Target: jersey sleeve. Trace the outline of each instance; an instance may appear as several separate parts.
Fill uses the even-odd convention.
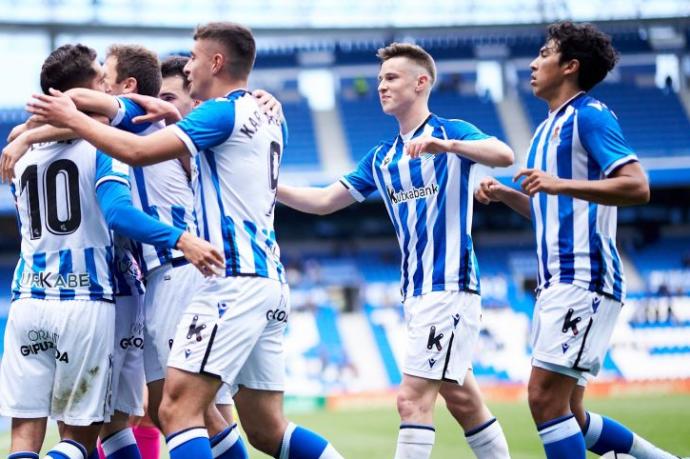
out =
[[[130,187],[129,174],[129,166],[109,156],[105,153],[99,150],[96,153],[96,166],[95,189],[96,189],[103,183],[107,181],[114,181],[122,183],[127,186]]]
[[[447,124],[444,126],[447,135],[449,139],[460,140],[466,140],[470,141],[475,140],[482,140],[494,137],[493,136],[487,135],[474,125],[468,122],[461,120],[449,120]]]
[[[365,200],[367,196],[374,192],[377,188],[373,173],[374,160],[377,152],[383,147],[377,146],[371,150],[365,157],[361,159],[354,171],[340,178],[340,182],[351,194],[357,201],[361,202]]]
[[[150,123],[140,123],[136,124],[131,120],[138,116],[145,115],[146,111],[139,105],[131,99],[124,97],[117,97],[116,100],[119,106],[117,114],[111,121],[111,126],[113,126],[126,131],[137,134],[142,132],[152,125]]]
[[[216,146],[226,141],[234,131],[235,115],[235,100],[220,98],[207,101],[195,109],[184,118],[173,126],[174,133],[185,143],[191,155],[195,155],[200,151]]]
[[[608,176],[622,165],[639,160],[624,138],[619,124],[612,112],[600,104],[596,105],[590,105],[578,111],[578,132],[581,143],[590,156],[599,166],[603,173]]]

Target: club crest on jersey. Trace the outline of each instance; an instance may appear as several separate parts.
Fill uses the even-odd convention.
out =
[[[560,138],[561,126],[556,126],[553,132],[550,140],[549,143],[556,144],[560,143]]]

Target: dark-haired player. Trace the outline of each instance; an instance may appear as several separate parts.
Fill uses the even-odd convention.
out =
[[[649,199],[649,185],[645,174],[635,154],[625,141],[615,115],[602,103],[587,94],[615,65],[617,56],[609,37],[591,26],[563,22],[549,26],[547,41],[531,64],[531,84],[534,94],[548,103],[549,115],[537,128],[532,140],[525,168],[517,173],[515,180],[522,178],[522,192],[502,185],[493,178],[485,178],[475,194],[480,202],[502,201],[534,223],[538,263],[538,295],[534,313],[532,335],[533,360],[528,389],[529,404],[548,458],[585,458],[586,449],[600,455],[612,451],[629,454],[639,459],[664,459],[677,457],[660,450],[615,421],[584,409],[583,398],[588,377],[596,375],[600,369],[625,295],[625,281],[622,263],[616,247],[617,206],[645,204]]]

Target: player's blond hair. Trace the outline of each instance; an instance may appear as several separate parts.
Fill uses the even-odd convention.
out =
[[[382,63],[392,58],[399,57],[404,57],[412,61],[426,70],[431,79],[431,85],[433,85],[436,80],[436,68],[435,63],[431,55],[420,46],[414,44],[393,42],[387,46],[377,50],[377,56]]]

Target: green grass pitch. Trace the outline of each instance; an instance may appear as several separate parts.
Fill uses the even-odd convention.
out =
[[[589,409],[615,418],[659,446],[683,457],[690,456],[690,394],[680,395],[647,395],[594,399],[587,404]],[[292,413],[289,417],[295,422],[316,430],[328,438],[347,459],[367,459],[392,458],[394,454],[398,420],[393,406],[389,408],[359,409],[302,413]],[[501,422],[507,437],[513,459],[535,459],[545,457],[526,404],[522,402],[509,403],[491,403],[490,407]],[[458,427],[447,412],[439,405],[436,410],[435,422],[437,433],[432,459],[474,458]],[[2,433],[0,437],[2,453],[6,452],[9,445],[9,433]],[[45,445],[52,445],[56,440],[56,429],[51,429]],[[251,459],[268,457],[252,450]]]

